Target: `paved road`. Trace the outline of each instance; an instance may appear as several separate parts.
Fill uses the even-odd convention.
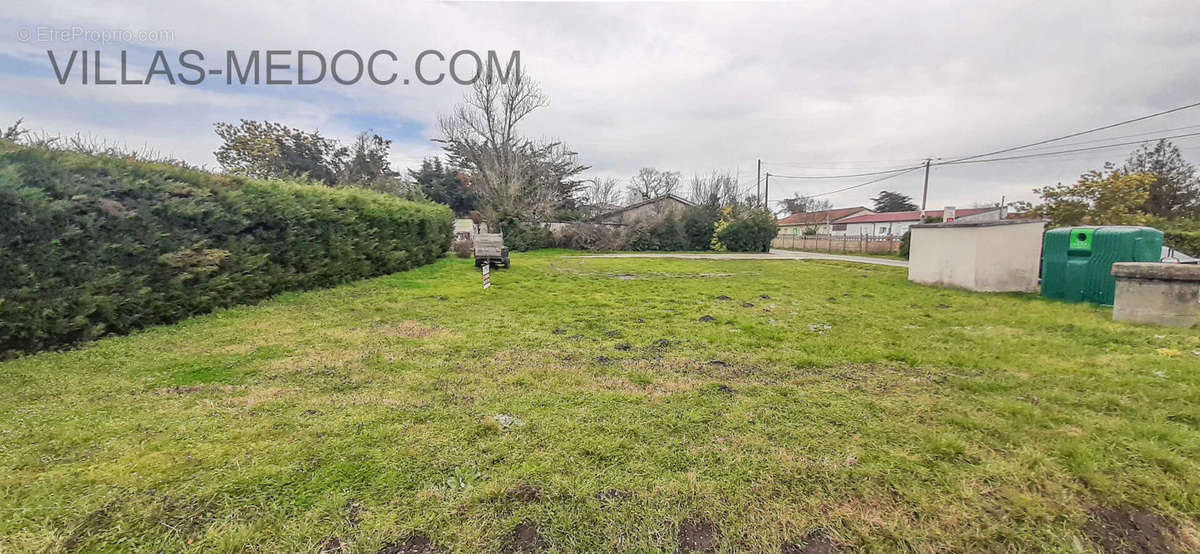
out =
[[[630,258],[657,258],[733,260],[803,260],[808,259],[841,261],[898,267],[908,267],[908,262],[901,260],[897,260],[879,257],[845,255],[821,253],[778,250],[773,250],[769,253],[698,253],[694,254],[674,253],[647,253],[599,254],[573,257]]]

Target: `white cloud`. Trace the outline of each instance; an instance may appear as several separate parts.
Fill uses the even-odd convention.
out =
[[[142,46],[213,51],[282,48],[396,50],[405,63],[423,49],[521,50],[522,61],[551,97],[551,105],[529,119],[528,134],[566,140],[599,175],[628,176],[644,165],[698,174],[716,169],[738,170],[752,185],[755,159],[767,160],[772,173],[810,174],[935,156],[950,157],[1031,141],[1188,103],[1200,88],[1200,41],[1194,29],[1200,6],[1190,2],[1108,5],[1091,2],[902,3],[730,4],[442,4],[245,2],[168,7],[128,3],[97,10],[92,2],[52,2],[11,6],[6,15],[11,26],[47,25],[175,31],[173,44]],[[291,87],[229,91],[214,87],[59,87],[47,65],[45,77],[0,73],[0,89],[33,91],[43,99],[31,111],[0,107],[0,116],[25,116],[32,124],[161,144],[195,161],[212,164],[212,118],[269,118],[349,137],[348,116],[402,120],[424,131],[395,144],[396,163],[407,165],[435,152],[436,115],[461,99],[458,86],[327,87],[314,94]],[[1074,157],[936,169],[931,177],[931,205],[1031,198],[1030,188],[1069,179],[1107,159],[1122,159],[1125,148]],[[836,204],[860,204],[884,187],[920,197],[921,175],[917,173],[831,197]],[[773,198],[798,191],[812,194],[862,181],[772,181]],[[1200,114],[1187,113],[1115,131],[1113,135],[1200,123]],[[162,121],[138,121],[146,106],[182,106],[177,120],[158,133]],[[127,125],[58,108],[60,102],[124,114]],[[34,59],[45,46],[14,43],[10,31],[1,38],[7,53]]]

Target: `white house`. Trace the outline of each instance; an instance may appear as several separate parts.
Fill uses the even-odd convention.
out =
[[[831,234],[836,235],[856,236],[865,235],[874,236],[903,235],[911,225],[919,223],[921,219],[920,211],[905,211],[862,214],[839,219],[831,225]],[[946,210],[926,210],[926,217],[946,221],[946,212],[950,212],[955,222],[998,221],[1004,219],[1006,210],[1002,207],[956,209],[948,206]]]
[[[805,230],[812,229],[808,234],[830,235],[832,223],[848,217],[876,213],[871,210],[861,206],[792,214],[776,221],[781,236],[799,236],[805,234]]]

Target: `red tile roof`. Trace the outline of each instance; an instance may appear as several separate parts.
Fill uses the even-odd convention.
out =
[[[871,223],[888,222],[919,221],[920,217],[920,211],[904,211],[902,212],[888,212],[867,214],[848,218],[838,221],[839,224]],[[994,207],[990,208],[974,208],[956,209],[956,218],[997,210],[1000,208]],[[943,218],[943,210],[926,210],[926,218]]]
[[[798,213],[777,220],[777,224],[781,226],[812,225],[823,224],[827,222],[832,222],[865,210],[872,211],[867,208],[860,206],[812,212]]]

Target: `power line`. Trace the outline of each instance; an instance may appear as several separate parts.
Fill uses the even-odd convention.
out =
[[[951,165],[992,162],[1010,160],[1043,157],[1096,150],[1129,145],[1146,143],[1161,140],[1174,139],[1200,136],[1200,132],[1151,138],[1138,141],[1133,141],[1066,150],[1021,155],[997,158],[949,161],[936,163],[932,165]]]
[[[1143,120],[1193,107],[1200,106],[1200,102],[1169,110],[1072,134],[986,153],[960,157],[932,165],[947,165],[959,163],[978,163],[968,161],[993,155],[1042,145]],[[791,175],[771,174],[778,178],[802,180],[820,180],[885,175],[894,172],[923,167],[923,163],[913,166],[892,168],[878,171],[835,175]],[[1087,144],[1101,141],[1142,136],[1159,132],[1166,132],[1200,127],[1200,125],[1188,126],[1107,138],[1079,142],[1073,144]],[[1190,134],[1186,135],[1171,136],[1102,146],[1095,149],[1147,142],[1151,140],[1160,140],[1193,136]],[[1017,157],[1000,159],[1018,159]],[[1050,156],[1056,153],[1045,153]],[[1074,151],[1083,151],[1087,149],[1082,149]],[[1061,151],[1067,153],[1073,151]]]
[[[946,163],[951,163],[958,160],[968,160],[1020,149],[1039,149],[1034,145],[1040,145],[1122,125],[1197,106],[1199,103],[1173,109],[1139,118],[1065,136],[984,154],[953,156],[945,156],[956,159]],[[1125,138],[1129,138],[1196,128],[1200,128],[1200,125],[1189,125],[1180,127],[1170,128],[1076,142],[1063,145],[1042,146],[1043,149],[1056,147],[1081,145]],[[844,178],[862,176],[880,175],[908,168],[907,166],[884,169],[874,172],[824,176],[791,176],[772,173],[773,177],[796,179],[821,179]],[[849,167],[815,167],[806,162],[779,162],[763,161],[763,165],[778,165],[791,166],[801,169],[821,170],[826,169],[857,169]],[[846,161],[842,163],[864,163],[910,161],[924,160],[924,158],[908,158],[905,159]],[[862,167],[862,169],[873,169],[870,167]]]
[[[779,167],[794,171],[851,170],[861,170],[882,169],[921,162],[925,158],[907,158],[905,159],[877,160],[870,161],[866,160],[859,161],[835,160],[799,162],[775,162],[763,161],[764,166]]]
[[[1184,138],[1200,136],[1200,132],[1150,138],[1138,141],[1133,141],[1051,152],[1045,152],[998,158],[962,160],[954,160],[943,162],[931,163],[932,166],[970,164],[1045,157],[1089,151],[1136,144],[1141,144],[1161,140]],[[903,175],[925,167],[925,163],[908,168],[902,168],[894,171],[888,176],[879,179],[875,179],[859,184],[813,195],[809,197],[818,197],[863,187],[872,184]]]
[[[910,158],[903,158],[864,160],[840,160],[834,163],[848,164],[851,163],[864,163],[871,164],[904,162],[920,160],[924,158]],[[764,160],[762,163],[772,165],[807,165],[813,163],[825,163],[825,160],[819,161],[772,161]]]
[[[1156,138],[1077,149],[980,160],[977,159],[1059,141],[1121,126],[1200,106],[1200,102],[1194,103],[1115,123],[1035,142],[974,155],[957,158],[931,165],[951,165],[967,163],[979,163],[1049,156],[1107,148],[1174,138],[1183,138],[1200,134],[1196,133]],[[888,171],[872,172],[834,176],[791,176],[775,175],[780,178],[803,179],[828,179],[878,175],[885,176],[858,184],[809,196],[818,197],[863,187],[869,185],[904,175],[918,169],[925,168],[925,163],[915,166],[898,168]]]
[[[1030,148],[1030,150],[1041,150],[1051,148],[1071,147],[1075,146],[1120,139],[1137,137],[1184,130],[1200,128],[1200,125],[1189,125],[1186,126],[1142,132],[1125,135],[1115,136],[1055,145],[1050,145]],[[945,156],[949,159],[957,156]]]
[[[951,161],[961,161],[989,156],[1013,151],[1067,139],[1136,122],[1200,106],[1200,102],[1194,103],[1158,112],[1144,116],[1061,136],[1018,146],[1007,148],[985,153],[960,158]]]
[[[833,194],[844,191],[862,187],[879,182],[904,175],[911,172],[924,167],[924,165],[922,164],[884,177],[875,179],[859,184],[808,196],[812,198]]]
[[[782,175],[771,173],[773,177],[789,179],[812,180],[834,179],[843,178],[857,177],[881,175],[914,168],[923,167],[923,164],[917,166],[893,168],[888,170],[840,175],[812,176],[796,176]]]

